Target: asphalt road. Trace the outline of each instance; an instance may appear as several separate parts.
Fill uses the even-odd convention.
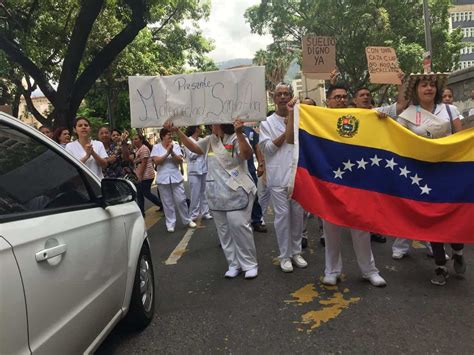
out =
[[[230,280],[223,278],[227,265],[219,245],[213,221],[204,221],[202,226],[193,232],[177,225],[176,233],[167,233],[163,218],[149,228],[157,288],[156,315],[151,325],[141,333],[129,333],[121,324],[110,334],[99,350],[98,354],[124,354],[251,353],[371,353],[384,354],[417,353],[430,354],[439,353],[474,354],[474,247],[467,246],[464,253],[469,266],[464,278],[453,276],[452,261],[448,263],[451,275],[445,287],[431,285],[429,280],[434,268],[434,261],[427,257],[425,248],[417,242],[409,255],[402,260],[391,260],[391,239],[385,244],[372,243],[377,266],[388,283],[386,288],[375,288],[361,278],[348,234],[343,242],[344,278],[337,287],[325,287],[320,282],[324,267],[324,249],[319,243],[318,223],[315,218],[309,221],[310,241],[304,255],[310,266],[287,275],[280,271],[276,258],[278,254],[271,214],[268,219],[269,234],[255,233],[260,275],[255,280],[245,280],[243,276]],[[148,214],[148,219],[156,221],[156,213],[153,208]],[[188,246],[178,245],[184,237],[189,240]]]

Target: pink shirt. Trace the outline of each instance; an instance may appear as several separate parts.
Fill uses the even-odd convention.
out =
[[[150,151],[146,145],[142,145],[136,152],[135,165],[135,172],[138,176],[139,167],[142,162],[143,158],[148,158],[146,164],[146,165],[143,176],[143,180],[145,180],[154,179],[155,175],[153,167],[152,160],[150,157]]]

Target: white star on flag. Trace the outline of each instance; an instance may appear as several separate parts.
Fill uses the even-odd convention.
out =
[[[333,171],[333,172],[335,175],[334,179],[335,177],[335,179],[339,178],[342,179],[342,175],[346,172],[342,171],[339,167],[337,170],[338,171]]]
[[[372,161],[371,166],[378,165],[376,166],[380,166],[379,163],[382,159],[378,158],[378,156],[376,155],[372,158],[369,159]]]
[[[412,184],[420,185],[419,182],[424,179],[421,178],[419,177],[418,176],[416,173],[414,177],[410,177],[412,181]]]
[[[399,164],[394,161],[394,158],[393,158],[389,160],[387,159],[385,159],[387,164],[385,167],[387,168],[391,168],[389,169],[394,170],[395,165],[397,165]]]
[[[407,178],[408,178],[408,174],[411,172],[407,169],[406,165],[404,168],[399,168],[400,170],[400,176],[402,176],[402,175],[406,177]]]
[[[425,184],[426,185],[422,187],[421,185],[420,187],[421,191],[421,195],[425,194],[429,195],[429,194],[432,189],[427,186],[429,185]]]
[[[343,162],[344,168],[344,170],[348,170],[352,172],[352,166],[356,165],[350,162],[352,161],[348,160],[347,162]]]
[[[359,169],[361,168],[365,170],[366,169],[365,166],[366,165],[369,163],[367,162],[362,158],[361,160],[357,161],[356,161],[358,165],[357,169],[358,168]]]

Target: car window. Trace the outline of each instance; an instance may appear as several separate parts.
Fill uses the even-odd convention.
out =
[[[39,211],[55,208],[78,206],[95,201],[94,191],[98,189],[95,183],[86,185],[84,176],[73,164],[56,152],[48,147],[48,145],[12,127],[0,123],[0,215]]]

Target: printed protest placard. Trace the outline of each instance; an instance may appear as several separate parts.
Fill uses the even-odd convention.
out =
[[[258,66],[231,70],[167,76],[143,77],[137,76],[129,77],[129,88],[131,112],[131,125],[136,128],[151,127],[162,127],[166,120],[172,120],[175,126],[187,126],[192,125],[230,123],[237,117],[245,121],[260,121],[266,118],[267,108],[264,67]]]
[[[303,63],[303,74],[309,74],[310,78],[326,80],[330,78],[330,72],[336,68],[336,41],[334,37],[316,36],[304,36],[302,41]]]
[[[390,47],[366,47],[366,53],[370,78],[370,82],[376,84],[393,84],[400,85],[401,81],[398,75],[400,71],[399,65],[396,53],[394,49]]]

